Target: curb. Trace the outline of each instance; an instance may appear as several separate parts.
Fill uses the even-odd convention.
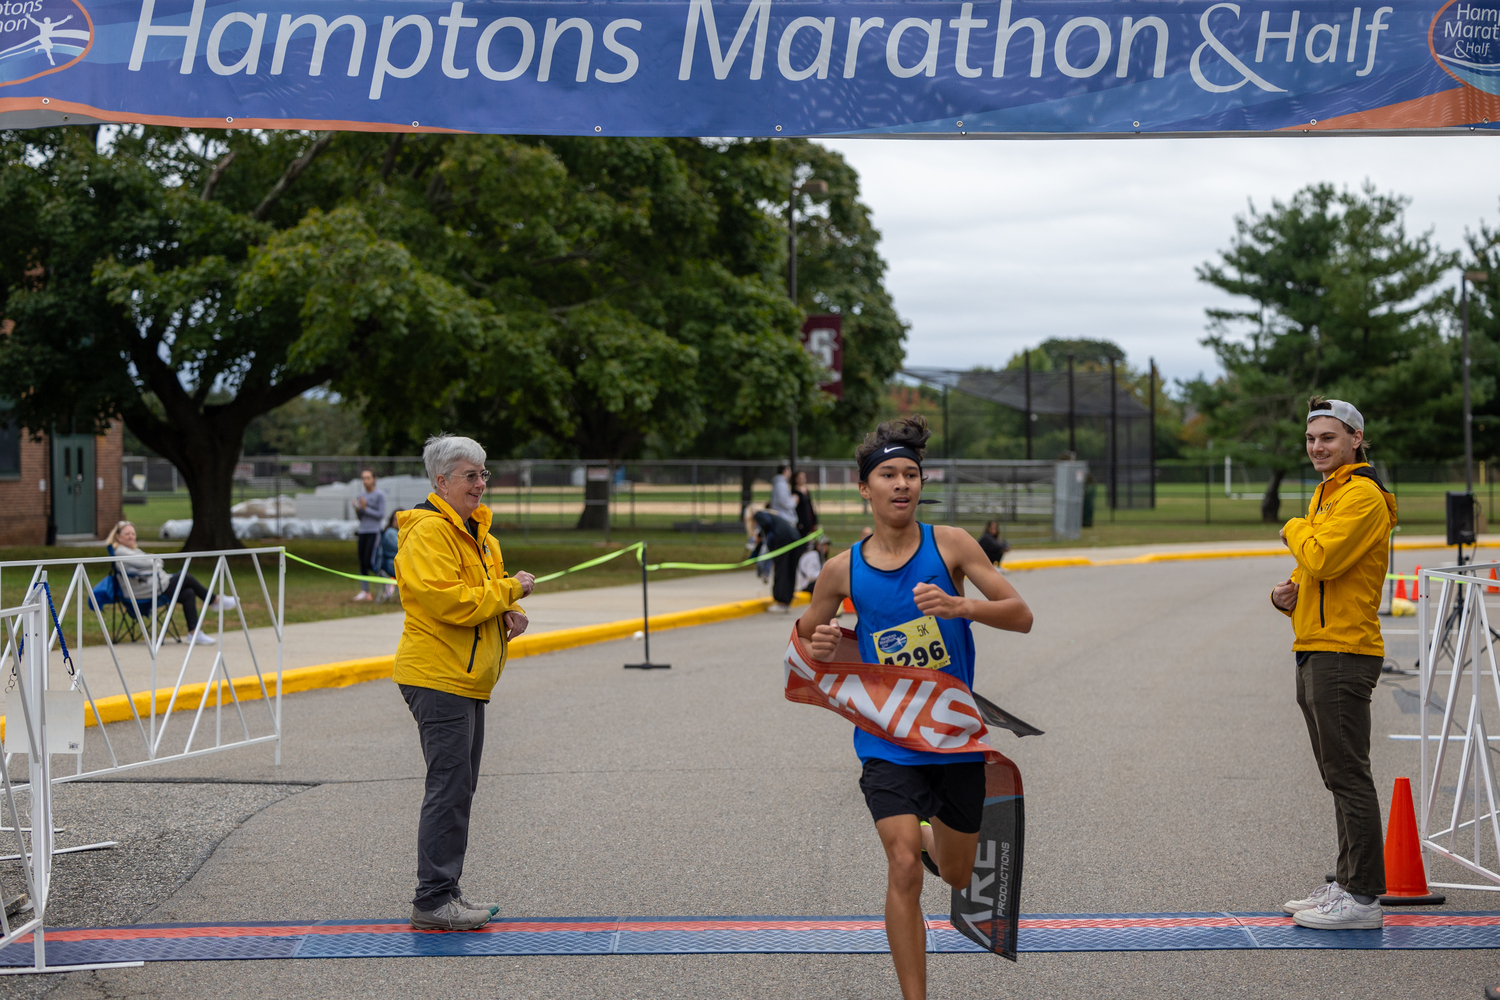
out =
[[[387,679],[393,675],[394,654],[283,670],[281,691],[285,694],[318,689],[345,687],[372,680]],[[520,636],[508,645],[508,660],[629,637],[642,628],[642,618],[626,620]],[[769,596],[683,611],[650,616],[650,629],[656,631],[713,623],[763,613],[772,602]],[[125,694],[96,699],[97,717],[93,706],[85,706],[85,726],[131,720],[136,713],[149,714],[153,693],[158,712],[164,711],[173,696],[171,687],[134,694],[135,713]],[[253,676],[234,678],[232,697],[228,681],[217,682],[218,691],[209,691],[210,684],[184,685],[178,692],[178,708],[196,710],[206,697],[208,706],[240,700],[259,700],[262,696],[261,679]],[[273,673],[266,677],[266,693],[275,697]],[[808,603],[807,594],[794,595],[793,605]]]
[[[1217,559],[1285,556],[1290,558],[1290,554],[1284,547],[1279,549],[1230,549],[1181,552],[1149,553],[1133,557],[1117,559],[1093,559],[1086,557],[1064,557],[1049,559],[1020,560],[1003,564],[1003,569],[1020,571],[1066,567],[1097,567],[1145,564],[1163,562]],[[1397,551],[1440,549],[1447,548],[1445,544],[1428,542],[1396,542],[1393,547]],[[1500,542],[1482,542],[1475,543],[1474,548],[1500,548]]]

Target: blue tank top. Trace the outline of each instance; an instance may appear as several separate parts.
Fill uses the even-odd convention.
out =
[[[946,565],[936,545],[932,525],[921,523],[921,544],[904,566],[892,571],[873,568],[862,557],[863,541],[851,548],[850,593],[858,619],[856,631],[861,659],[875,664],[888,662],[925,667],[935,666],[972,688],[974,651],[970,622],[966,619],[941,619],[925,615],[918,609],[912,591],[918,583],[935,584],[951,595],[958,596]],[[984,760],[982,753],[955,754],[911,750],[855,727],[853,745],[861,761],[876,758],[904,765],[946,764]]]

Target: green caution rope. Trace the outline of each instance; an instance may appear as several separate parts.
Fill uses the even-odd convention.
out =
[[[553,580],[574,572],[596,566],[625,554],[633,552],[638,555],[644,543],[638,542],[614,552],[586,561],[575,566],[536,578],[535,582],[539,584]]]
[[[395,584],[395,579],[391,577],[376,577],[347,573],[329,568],[302,558],[286,550],[286,557],[315,569],[355,581],[383,584]]]
[[[645,565],[648,572],[670,569],[701,571],[719,571],[743,568],[781,555],[824,535],[820,529],[796,541],[775,550],[734,563],[708,563],[664,562]],[[636,553],[638,560],[647,543],[637,542],[610,553],[586,561],[565,569],[535,578],[537,584],[545,583],[575,572],[594,567],[629,553]],[[315,569],[354,581],[381,584],[395,584],[394,578],[359,575],[336,570],[313,562],[287,551],[285,555],[290,559]]]
[[[705,571],[733,570],[771,559],[801,546],[825,534],[819,529],[802,538],[778,549],[734,563],[712,563],[665,562],[646,565],[646,570],[653,571],[668,569],[677,569]]]

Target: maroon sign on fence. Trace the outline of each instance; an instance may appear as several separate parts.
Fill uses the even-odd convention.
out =
[[[843,399],[842,365],[843,361],[842,316],[837,314],[809,315],[800,330],[799,338],[805,350],[816,358],[825,371],[824,380],[820,382],[820,388],[839,399]]]

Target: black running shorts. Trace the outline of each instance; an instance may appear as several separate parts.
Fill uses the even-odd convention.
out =
[[[981,761],[925,765],[901,765],[873,757],[864,763],[860,784],[873,819],[877,822],[891,816],[911,814],[925,821],[935,817],[959,833],[976,833],[980,830],[985,788],[985,764]]]

